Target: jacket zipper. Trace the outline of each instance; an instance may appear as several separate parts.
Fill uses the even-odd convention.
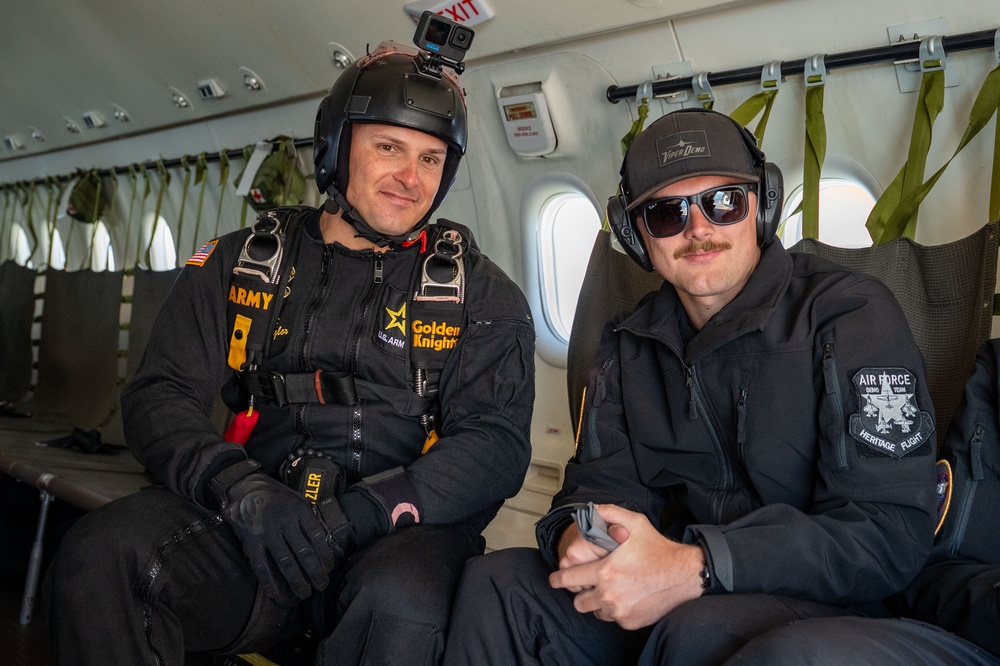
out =
[[[696,371],[693,365],[688,365],[682,362],[687,374],[686,384],[690,391],[689,418],[697,419],[700,411],[704,414],[710,435],[723,463],[723,489],[715,493],[713,499],[713,511],[716,524],[722,524],[724,497],[733,489],[733,474],[731,457],[722,442],[719,429],[707,407],[705,399],[700,390]]]
[[[299,365],[304,371],[309,369],[306,363],[307,355],[307,348],[317,313],[324,299],[328,288],[330,272],[330,265],[332,258],[328,246],[323,246],[321,265],[320,284],[306,310],[303,320],[303,332],[298,352]],[[305,404],[299,404],[295,411],[296,425],[301,432],[304,428],[304,418]]]
[[[737,432],[737,436],[738,444],[742,447],[746,441],[746,431],[747,409],[748,391],[745,387],[741,387],[739,398],[737,404],[737,419],[738,423]]]
[[[844,416],[843,401],[841,393],[836,362],[834,354],[834,345],[832,341],[823,342],[823,367],[825,390],[833,401],[836,411],[842,423]],[[844,428],[837,428],[836,450],[838,467],[842,470],[848,466]]]
[[[592,453],[596,453],[599,449],[596,422],[596,415],[597,409],[601,404],[606,395],[606,376],[614,361],[614,356],[609,356],[602,366],[598,374],[595,386],[595,392],[592,401],[592,406],[587,415],[587,440],[592,446]]]
[[[976,424],[974,432],[970,442],[969,460],[968,462],[972,471],[970,475],[971,481],[963,494],[956,526],[950,537],[951,541],[946,548],[946,552],[951,555],[957,554],[958,549],[964,539],[964,534],[968,521],[979,480],[982,478],[982,474],[976,474],[977,469],[981,470],[981,456],[982,442],[985,430],[982,425]]]
[[[357,370],[357,361],[371,303],[383,279],[383,256],[379,253],[375,253],[373,264],[373,280],[368,290],[360,304],[360,314],[351,344],[351,349],[348,364],[348,369],[351,374],[355,374]],[[352,410],[351,449],[351,471],[354,479],[361,479],[362,439],[362,401],[359,397]]]

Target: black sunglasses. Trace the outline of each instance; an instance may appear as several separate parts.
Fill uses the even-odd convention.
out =
[[[691,206],[697,204],[706,218],[715,225],[729,225],[737,223],[745,219],[749,211],[748,193],[757,189],[756,183],[740,183],[713,188],[693,195],[664,197],[648,201],[639,206],[635,214],[642,217],[647,231],[652,238],[665,238],[678,234],[684,230],[690,218]]]

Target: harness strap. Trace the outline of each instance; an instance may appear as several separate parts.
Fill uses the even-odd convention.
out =
[[[417,417],[429,411],[436,401],[435,395],[420,397],[413,390],[391,387],[355,378],[351,373],[341,371],[335,372],[318,370],[314,372],[294,373],[282,373],[262,371],[246,371],[241,374],[243,388],[256,399],[268,401],[282,407],[292,404],[314,403],[325,404],[354,405],[360,399],[378,400],[388,402],[402,415]]]

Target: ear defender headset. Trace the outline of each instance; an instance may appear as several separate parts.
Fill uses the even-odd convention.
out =
[[[716,112],[695,108],[678,110],[672,113],[710,113],[725,118],[737,128],[745,146],[753,161],[753,167],[757,174],[757,187],[756,234],[758,246],[763,247],[773,239],[779,223],[783,199],[783,179],[779,168],[773,163],[766,161],[764,153],[758,147],[756,137],[743,126],[724,115]],[[636,216],[637,209],[627,210],[635,196],[629,186],[627,165],[629,157],[627,152],[621,168],[620,193],[608,198],[607,217],[612,230],[628,256],[646,271],[654,270],[638,227],[640,223]],[[690,177],[699,176],[698,172],[691,172]]]

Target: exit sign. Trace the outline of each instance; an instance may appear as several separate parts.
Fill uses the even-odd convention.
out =
[[[471,27],[495,17],[495,10],[484,0],[423,0],[405,5],[404,9],[416,23],[424,11],[431,11],[458,23]]]

